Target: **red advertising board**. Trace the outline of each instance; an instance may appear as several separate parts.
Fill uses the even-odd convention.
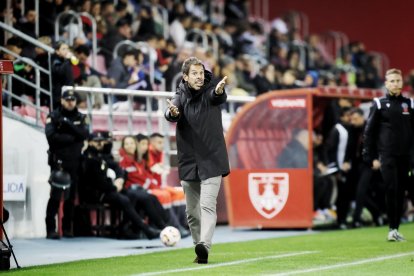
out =
[[[312,187],[310,171],[306,169],[285,169],[283,170],[233,170],[229,176],[226,185],[226,194],[230,196],[227,199],[230,225],[234,227],[280,228],[309,228],[312,224]]]

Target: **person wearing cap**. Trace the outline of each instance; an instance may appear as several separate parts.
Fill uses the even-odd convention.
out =
[[[165,113],[165,117],[168,121],[177,122],[176,133],[179,176],[185,193],[187,218],[195,247],[196,258],[194,262],[201,264],[207,264],[217,219],[216,206],[222,178],[230,173],[229,164],[223,131],[220,105],[225,103],[227,98],[224,88],[227,79],[226,75],[219,81],[213,79],[212,73],[206,70],[202,61],[194,57],[190,57],[184,61],[182,68],[183,78]]]
[[[62,170],[70,175],[70,188],[69,196],[64,203],[64,214],[62,224],[63,236],[68,237],[73,237],[73,224],[74,202],[76,197],[81,151],[85,141],[88,137],[89,130],[89,126],[87,117],[79,112],[76,107],[76,98],[73,91],[65,91],[60,100],[60,106],[49,114],[46,121],[45,132],[49,147],[49,157],[48,162],[51,168],[52,173],[58,170]],[[56,230],[56,223],[55,218],[58,211],[61,198],[57,196],[53,189],[47,205],[46,216],[47,239],[59,239],[60,237]]]
[[[93,132],[89,137],[88,147],[84,153],[81,176],[83,186],[82,188],[85,194],[80,200],[86,200],[90,203],[108,203],[122,210],[127,218],[132,224],[132,230],[135,232],[142,230],[148,239],[153,239],[159,236],[161,230],[152,227],[145,223],[135,208],[129,197],[125,194],[121,193],[123,189],[125,180],[125,171],[120,168],[116,162],[113,162],[105,156],[107,155],[104,151],[104,146],[107,141],[103,132]],[[163,223],[160,227],[164,227],[166,223]]]

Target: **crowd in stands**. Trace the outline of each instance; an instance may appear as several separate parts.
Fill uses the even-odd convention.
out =
[[[52,100],[41,94],[41,105],[60,107],[61,86],[74,85],[93,87],[124,88],[139,90],[175,90],[177,76],[185,59],[193,55],[204,61],[206,68],[219,77],[228,76],[227,94],[256,96],[275,90],[325,86],[338,86],[368,88],[380,88],[382,84],[377,56],[370,55],[361,41],[352,42],[341,49],[341,54],[337,57],[328,52],[318,33],[303,38],[288,17],[277,18],[271,22],[249,21],[248,0],[224,0],[224,14],[220,14],[209,1],[148,1],[126,0],[111,1],[87,0],[42,0],[38,14],[26,0],[25,13],[21,13],[21,1],[15,0],[11,12],[2,7],[2,17],[12,17],[13,27],[55,49],[51,64],[53,81],[51,87],[46,75],[41,73],[41,87],[52,92]],[[84,156],[80,181],[96,199],[118,204],[128,216],[135,232],[139,229],[143,230],[149,238],[155,237],[164,226],[173,225],[180,229],[183,236],[188,235],[184,211],[182,190],[160,184],[163,175],[169,171],[162,166],[161,153],[163,138],[161,134],[129,136],[124,136],[119,154],[121,158],[119,164],[105,150],[111,150],[111,140],[106,132],[96,132],[91,134]],[[332,121],[315,135],[315,208],[315,219],[334,218],[342,229],[348,226],[346,219],[352,201],[356,202],[353,225],[357,227],[363,224],[361,217],[362,206],[369,206],[375,225],[383,225],[384,214],[381,192],[371,179],[377,179],[376,173],[372,171],[369,180],[359,178],[362,162],[359,157],[361,118],[353,118],[362,114],[352,103],[342,99],[334,103],[334,114],[328,116]],[[86,16],[81,16],[83,29],[79,32],[68,19],[62,24],[59,37],[55,37],[54,30],[56,20],[59,14],[69,10],[89,13],[96,20],[98,52],[92,53],[92,23]],[[42,49],[29,45],[17,37],[8,38],[5,47],[16,55],[27,57],[43,67],[47,67],[47,53]],[[21,81],[13,80],[13,94],[35,102],[35,89]],[[20,60],[14,63],[15,74],[34,83],[34,69]],[[123,47],[115,58],[113,54],[117,44],[125,40],[148,43],[149,48]],[[338,159],[339,137],[344,128],[349,134],[347,154]],[[100,109],[109,101],[100,94],[92,97],[93,108]],[[145,110],[146,100],[138,97],[134,101],[134,110]],[[78,108],[83,109],[87,107],[86,95],[78,94],[77,99]],[[407,89],[414,91],[414,70],[407,78]],[[193,30],[200,30],[209,37],[207,46],[202,44],[201,37]],[[96,68],[92,67],[91,54],[96,54],[102,59]],[[169,23],[165,26],[159,4],[167,10]],[[149,60],[155,60],[155,75],[150,75]],[[16,60],[16,56],[2,52],[2,59]],[[39,19],[39,35],[35,34],[35,18]],[[214,48],[212,36],[218,39],[218,49]],[[18,99],[12,99],[12,106],[22,104]],[[328,174],[332,162],[337,171]],[[126,101],[124,97],[115,97],[114,102]],[[142,214],[149,218],[149,226],[143,221]],[[122,187],[118,187],[117,179],[122,179]],[[100,168],[102,162],[106,164],[104,172]],[[89,194],[86,201],[95,198]],[[87,186],[94,182],[97,186]]]
[[[226,0],[223,15],[208,1],[135,1],[131,0],[109,1],[77,0],[43,1],[38,16],[31,5],[26,4],[24,16],[21,12],[21,1],[14,1],[12,16],[15,28],[35,38],[35,19],[39,16],[39,41],[49,45],[55,45],[59,41],[64,41],[79,61],[72,63],[72,73],[66,77],[70,83],[83,86],[139,89],[144,90],[174,90],[176,85],[174,77],[179,73],[181,63],[186,57],[193,55],[205,61],[206,68],[219,76],[228,75],[229,95],[249,95],[254,96],[274,90],[307,87],[314,87],[322,85],[371,88],[379,88],[381,84],[380,67],[378,58],[368,52],[362,42],[357,41],[344,45],[339,56],[329,52],[320,35],[314,34],[302,38],[289,17],[281,17],[269,22],[249,20],[248,7],[249,1]],[[92,53],[92,21],[87,17],[81,15],[83,30],[78,30],[73,21],[63,18],[60,23],[59,37],[55,37],[54,28],[58,14],[69,10],[88,13],[95,19],[97,27],[97,53]],[[41,51],[33,51],[33,47],[15,38],[7,40],[6,47],[17,54],[22,55],[44,64]],[[145,42],[150,48],[121,47],[115,59],[113,54],[117,44],[128,39],[134,43]],[[101,97],[93,100],[94,108],[101,108],[108,100]],[[98,55],[100,61],[96,69],[91,66],[91,54]],[[21,67],[15,71],[30,80],[30,71],[27,67],[22,72]],[[149,62],[155,59],[155,74],[149,77]],[[134,109],[144,109],[145,101],[137,99]],[[21,89],[15,94],[33,97],[32,92]],[[168,24],[163,22],[162,9],[168,11]],[[81,97],[80,106],[85,105],[85,97]],[[47,82],[43,80],[42,87],[49,89]],[[206,46],[202,40],[204,34],[208,39]],[[218,47],[214,48],[214,38],[218,39]],[[3,57],[14,59],[7,54]],[[161,86],[163,78],[166,86]],[[71,58],[69,54],[62,58]]]

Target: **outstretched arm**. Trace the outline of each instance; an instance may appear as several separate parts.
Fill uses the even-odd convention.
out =
[[[227,80],[227,76],[225,76],[217,85],[215,89],[215,93],[216,95],[220,95],[223,94],[224,90],[224,86],[225,86]]]
[[[166,119],[171,122],[176,122],[178,121],[180,117],[179,104],[179,97],[178,93],[176,93],[173,98],[172,100],[167,99],[168,107],[165,112],[165,114],[164,114]]]

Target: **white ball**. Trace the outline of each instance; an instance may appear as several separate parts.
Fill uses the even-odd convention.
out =
[[[173,246],[177,244],[180,241],[181,237],[179,230],[176,228],[171,226],[167,226],[162,230],[160,234],[160,238],[162,242],[165,246]]]

